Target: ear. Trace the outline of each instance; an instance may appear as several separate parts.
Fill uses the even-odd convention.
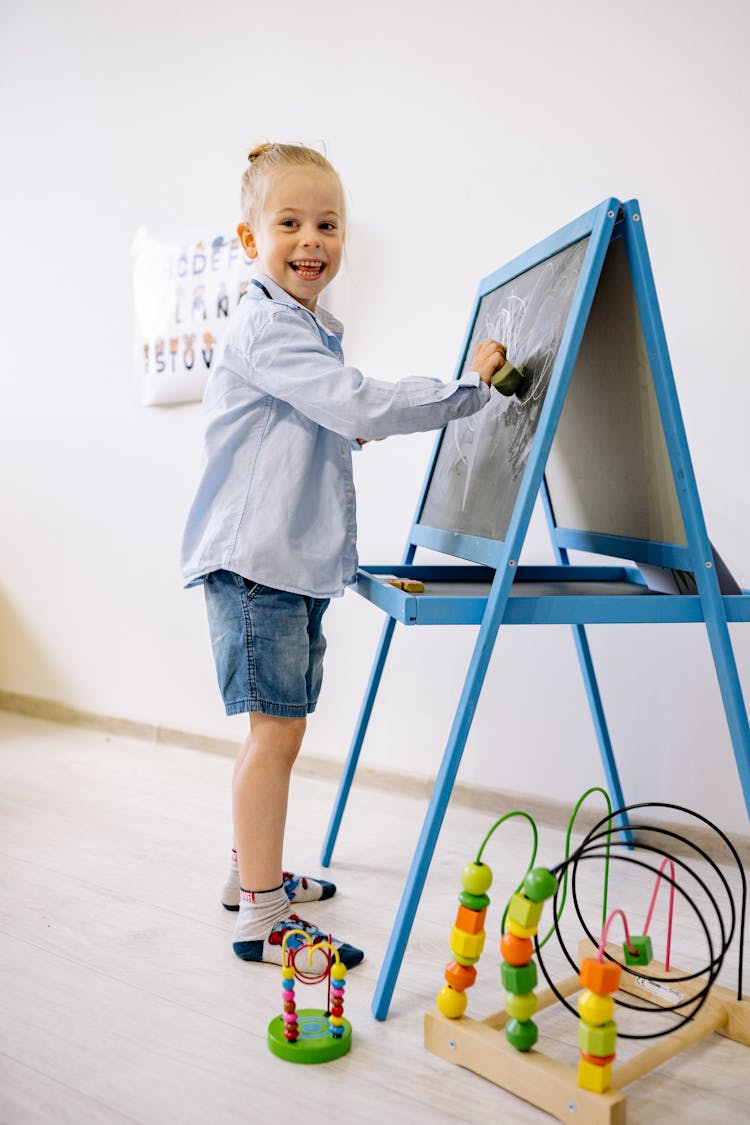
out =
[[[242,222],[237,226],[237,234],[248,258],[253,259],[257,258],[258,252],[254,235],[250,228],[246,223]]]

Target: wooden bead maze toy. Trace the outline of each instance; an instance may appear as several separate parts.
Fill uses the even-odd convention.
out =
[[[443,1058],[471,1070],[564,1122],[586,1125],[624,1125],[626,1109],[625,1087],[714,1032],[750,1047],[750,1004],[742,994],[743,947],[747,888],[741,861],[729,839],[705,817],[679,806],[661,803],[636,804],[613,811],[604,790],[588,790],[577,804],[568,829],[565,859],[550,870],[534,866],[538,836],[533,820],[524,812],[509,812],[492,826],[472,863],[463,868],[457,918],[450,937],[451,957],[435,1009],[425,1014],[425,1047]],[[506,993],[504,1010],[479,1021],[466,1016],[467,990],[474,984],[485,939],[484,925],[493,873],[481,857],[494,830],[514,815],[525,817],[532,826],[535,843],[527,872],[506,906],[501,923],[501,980]],[[742,901],[738,912],[725,873],[707,853],[681,833],[657,824],[630,822],[630,813],[646,809],[673,810],[694,818],[714,833],[738,869]],[[655,882],[641,934],[632,933],[625,910],[618,908],[607,914],[608,880],[613,859],[654,874]],[[578,1018],[578,1065],[575,1069],[535,1049],[539,1034],[533,1015],[558,1003]],[[682,971],[670,964],[675,895],[691,909],[708,949],[707,963],[697,972]],[[576,881],[581,861],[598,860],[604,871],[602,922],[597,938],[583,917]],[[573,821],[584,799],[594,792],[604,793],[609,810],[571,855],[569,846]],[[664,963],[655,960],[649,931],[660,885],[670,887]],[[559,926],[569,884],[578,924],[582,931],[576,958],[568,951]],[[736,929],[739,933],[739,975],[737,992],[715,984]],[[541,948],[553,937],[574,973],[555,984],[544,964]],[[658,1040],[625,1061],[616,1064],[617,1040]],[[678,843],[691,860],[697,856],[709,869],[701,874],[689,863],[659,846],[663,836]],[[546,900],[552,900],[553,926],[541,942],[537,932]],[[657,1012],[661,1030],[629,1030]],[[621,924],[625,941],[619,946],[607,941],[613,926]],[[618,1030],[614,1015],[622,1007],[628,1031]],[[549,987],[537,994],[538,966]]]
[[[274,1055],[287,1061],[308,1064],[327,1062],[341,1057],[350,1050],[352,1035],[351,1023],[344,1017],[344,1001],[346,970],[332,941],[313,940],[303,929],[293,929],[285,934],[282,946],[282,1012],[269,1022],[267,1039],[269,1048]],[[327,1004],[325,1009],[297,1009],[295,995],[295,981],[307,985],[327,983]],[[308,969],[304,972],[295,962],[302,950],[308,954]],[[313,971],[313,956],[316,952],[326,962],[322,969]]]

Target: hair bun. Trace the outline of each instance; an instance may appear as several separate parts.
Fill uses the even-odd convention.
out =
[[[254,147],[248,154],[248,162],[252,163],[259,157],[275,146],[269,143],[263,143]]]

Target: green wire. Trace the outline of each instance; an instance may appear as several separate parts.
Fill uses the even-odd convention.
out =
[[[562,893],[557,916],[559,921],[566,903],[568,875],[568,861],[570,854],[570,843],[575,820],[582,804],[592,793],[600,793],[604,796],[608,810],[609,818],[607,830],[607,838],[603,888],[602,930],[606,922],[607,914],[608,886],[610,854],[612,805],[610,797],[606,790],[600,787],[593,787],[584,792],[574,807],[567,829],[565,850],[564,871],[562,885]],[[543,947],[555,931],[554,924],[543,940],[539,942],[539,948]]]
[[[538,848],[538,834],[536,825],[532,817],[524,811],[517,810],[507,813],[494,823],[486,835],[479,849],[475,862],[481,864],[481,857],[484,849],[496,829],[507,820],[516,816],[523,817],[531,824],[533,836],[533,846],[531,858],[522,878],[514,893],[521,891],[526,873],[533,868]],[[507,903],[501,921],[501,932],[504,932],[506,917],[510,902]]]

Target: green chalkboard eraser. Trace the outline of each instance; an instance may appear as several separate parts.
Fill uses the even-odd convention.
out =
[[[523,370],[517,368],[509,362],[506,362],[504,366],[497,371],[491,378],[491,385],[502,394],[508,397],[516,393],[525,381]]]

